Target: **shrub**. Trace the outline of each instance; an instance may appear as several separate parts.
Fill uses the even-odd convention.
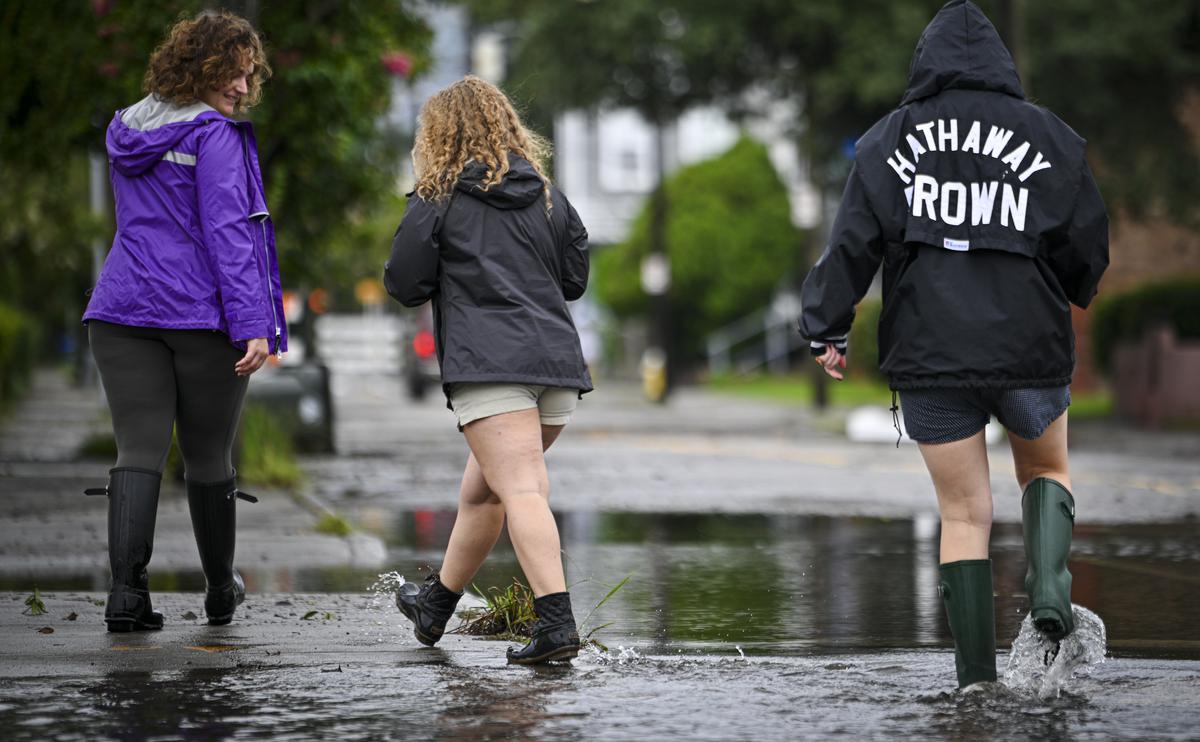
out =
[[[248,405],[243,414],[241,424],[241,445],[238,472],[240,479],[245,482],[267,486],[293,487],[302,480],[302,473],[295,455],[293,443],[289,434],[272,416],[268,411],[256,405]]]
[[[1137,340],[1147,330],[1159,324],[1170,325],[1181,339],[1200,339],[1200,275],[1147,284],[1126,292],[1103,298],[1094,308],[1091,326],[1094,358],[1099,368],[1105,372],[1110,371],[1114,351],[1119,342]]]
[[[27,386],[35,360],[37,349],[37,339],[34,320],[29,314],[0,302],[0,405],[12,400]]]
[[[880,299],[864,299],[856,308],[856,313],[849,337],[848,360],[849,371],[854,376],[859,378],[884,379],[879,369],[878,328],[882,305]]]
[[[672,280],[669,296],[674,335],[685,353],[698,353],[706,334],[769,302],[775,287],[794,270],[801,235],[791,222],[787,191],[771,164],[764,145],[743,137],[727,152],[715,158],[683,168],[666,180],[667,216],[664,245],[671,263]],[[600,299],[622,318],[646,315],[650,298],[640,289],[640,264],[650,250],[650,224],[652,203],[649,198],[634,222],[627,240],[597,254],[595,288]]]

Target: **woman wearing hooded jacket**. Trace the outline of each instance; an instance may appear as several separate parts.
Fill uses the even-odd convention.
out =
[[[422,108],[413,156],[417,183],[395,237],[383,280],[388,293],[407,307],[433,299],[436,343],[444,390],[470,449],[460,491],[458,513],[439,575],[432,573],[421,587],[406,582],[397,596],[398,608],[413,621],[418,641],[431,646],[440,639],[462,593],[493,548],[505,524],[533,594],[537,623],[529,646],[508,652],[509,663],[530,664],[575,657],[580,645],[563,571],[558,530],[548,503],[549,486],[543,453],[563,431],[581,394],[593,389],[566,301],[581,297],[588,278],[587,234],[574,209],[543,172],[546,143],[523,126],[509,101],[497,87],[471,75],[432,96]]]
[[[983,428],[992,414],[1008,429],[1022,503],[1027,572],[1025,581],[1033,624],[1050,639],[1059,639],[1074,630],[1067,562],[1075,513],[1067,460],[1067,408],[1075,355],[1070,303],[1086,308],[1108,263],[1107,216],[1085,157],[1085,142],[1049,111],[1025,100],[1012,58],[983,12],[970,2],[947,2],[927,27],[915,51],[906,92],[898,108],[875,124],[857,143],[854,163],[827,249],[804,283],[801,329],[827,373],[840,380],[855,307],[883,265],[883,305],[879,329],[880,366],[899,395],[907,433],[918,443],[936,489],[941,516],[940,587],[956,649],[959,687],[996,679],[992,573],[988,554],[992,504]]]
[[[146,98],[116,114],[106,131],[117,224],[114,242],[83,317],[112,414],[118,457],[106,488],[87,492],[108,496],[108,536],[112,584],[104,615],[109,631],[159,630],[164,618],[153,610],[147,583],[161,477],[175,427],[185,468],[188,502],[207,587],[204,607],[210,624],[227,624],[244,598],[243,580],[233,567],[236,499],[254,499],[238,491],[231,461],[232,446],[249,377],[274,353],[286,351],[287,342],[273,232],[265,201],[254,136],[250,124],[229,118],[257,102],[269,71],[259,37],[247,21],[222,10],[178,22],[151,57],[145,80]]]

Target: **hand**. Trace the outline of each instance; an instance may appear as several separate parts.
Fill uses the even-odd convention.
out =
[[[235,366],[235,373],[239,376],[248,376],[262,367],[270,355],[268,343],[266,338],[257,338],[248,341],[246,354],[241,358]]]
[[[844,380],[844,375],[837,368],[846,369],[846,356],[838,351],[832,344],[827,344],[825,352],[821,355],[816,357],[815,360],[822,365],[824,370],[828,375],[837,380]]]

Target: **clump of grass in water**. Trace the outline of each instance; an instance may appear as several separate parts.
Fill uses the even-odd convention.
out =
[[[536,617],[533,607],[534,596],[531,589],[514,578],[513,583],[505,588],[492,587],[486,593],[473,585],[474,590],[485,598],[486,607],[461,611],[463,623],[451,632],[506,640],[531,639]]]
[[[534,596],[531,589],[514,578],[513,583],[503,589],[493,587],[486,594],[473,585],[475,591],[484,596],[487,604],[484,608],[461,611],[464,621],[460,626],[451,632],[507,640],[530,640],[537,618],[533,606]],[[601,651],[608,652],[608,647],[593,638],[594,634],[610,625],[611,622],[594,627],[584,633],[592,616],[627,583],[632,575],[628,575],[616,585],[593,607],[579,624],[579,631],[583,646],[594,646]]]
[[[44,603],[41,598],[39,589],[35,587],[32,595],[26,598],[24,604],[28,607],[23,611],[26,615],[35,616],[44,615],[47,611]]]

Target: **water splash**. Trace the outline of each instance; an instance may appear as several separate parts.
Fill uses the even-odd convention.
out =
[[[399,572],[394,571],[379,574],[375,582],[367,588],[371,596],[371,606],[376,609],[384,604],[390,604],[394,602],[395,596],[399,589],[406,581],[404,577]]]
[[[1068,682],[1077,675],[1087,675],[1096,665],[1104,662],[1107,646],[1105,624],[1095,613],[1078,605],[1072,605],[1075,630],[1063,640],[1057,642],[1048,639],[1034,628],[1031,617],[1027,615],[1013,644],[1003,676],[1003,684],[1014,691],[1035,694],[1042,699],[1057,698]]]
[[[633,648],[619,645],[614,650],[603,651],[592,645],[588,645],[583,651],[585,655],[603,665],[629,665],[641,662],[645,658]]]
[[[741,659],[743,660],[747,659],[745,653],[740,645],[735,645],[735,648],[739,654]]]
[[[396,627],[401,625],[400,615],[395,608],[395,596],[400,586],[405,583],[405,578],[398,572],[393,571],[379,574],[375,582],[367,588],[369,596],[368,608],[377,615],[372,626],[365,629],[363,635],[380,643],[393,641]]]

